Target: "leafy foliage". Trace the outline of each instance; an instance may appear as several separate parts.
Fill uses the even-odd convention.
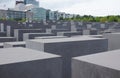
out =
[[[120,16],[119,15],[115,16],[114,15],[101,17],[96,17],[89,15],[79,16],[81,15],[76,15],[76,17],[71,18],[67,18],[63,20],[71,20],[78,21],[91,22],[120,22]]]

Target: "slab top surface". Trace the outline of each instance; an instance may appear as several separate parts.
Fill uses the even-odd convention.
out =
[[[91,63],[97,65],[109,68],[117,70],[120,70],[120,60],[119,62],[120,56],[120,50],[113,50],[115,51],[110,51],[101,53],[88,55],[79,57],[72,58],[78,60],[85,62]]]
[[[60,56],[48,53],[43,52],[30,49],[18,47],[19,48],[12,48],[0,49],[0,65],[2,65],[14,63],[26,62],[29,61],[40,60],[52,58],[60,57]]]
[[[78,36],[80,37],[76,37],[62,38],[57,38],[53,39],[55,38],[51,39],[35,39],[30,41],[32,41],[44,43],[53,43],[60,42],[64,42],[77,41],[82,41],[95,40],[101,40],[106,38],[96,38],[85,36]]]

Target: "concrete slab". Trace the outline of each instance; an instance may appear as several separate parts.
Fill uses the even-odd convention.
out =
[[[6,36],[6,32],[0,32],[0,37],[5,37]]]
[[[3,48],[3,43],[0,43],[0,48]]]
[[[72,59],[72,78],[120,78],[120,64],[118,59],[120,59],[120,50],[113,50],[115,51],[111,51],[95,54],[85,56],[77,57],[76,57]]]
[[[12,37],[0,37],[0,42],[11,42],[16,41],[16,38]]]
[[[8,48],[4,49],[0,49],[0,60],[1,58],[0,65],[0,78],[62,78],[62,61],[60,56],[47,53],[33,50],[25,48]]]
[[[18,41],[23,41],[23,34],[26,33],[41,33],[46,31],[39,29],[15,29],[14,32],[14,36],[17,40]]]
[[[97,35],[98,33],[98,31],[96,30],[90,30],[86,29],[88,30],[83,30],[83,35]]]
[[[35,37],[35,39],[50,39],[63,38],[67,38],[67,36],[45,36],[43,37]]]
[[[81,36],[83,37],[75,37],[65,38],[49,39],[39,39],[31,40],[26,42],[26,47],[29,48],[40,51],[44,51],[50,53],[61,55],[63,58],[63,66],[64,72],[63,70],[64,77],[62,78],[71,78],[71,58],[73,57],[85,55],[97,53],[105,51],[107,51],[108,47],[108,44],[107,39],[103,38],[94,38],[86,36]]]
[[[108,39],[108,50],[111,50],[120,49],[120,33],[105,33],[107,34],[103,34],[103,37]]]
[[[5,42],[4,44],[4,48],[8,48],[15,47],[26,47],[26,42],[22,41],[20,42]]]
[[[35,39],[33,38],[37,37],[50,36],[56,36],[54,34],[50,33],[24,33],[23,36],[23,40],[25,41],[31,39]]]
[[[68,36],[69,37],[78,35],[82,35],[82,32],[58,32],[57,35],[60,36]]]

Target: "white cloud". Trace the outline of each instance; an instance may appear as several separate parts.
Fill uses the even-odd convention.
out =
[[[84,14],[89,15],[97,15],[101,16],[106,15],[120,15],[120,4],[119,6],[120,0],[36,0],[40,2],[40,7],[43,7],[47,9],[58,10],[64,12],[73,14],[77,14],[84,15]],[[14,3],[15,5],[14,1],[16,0],[0,0],[0,7],[1,7],[5,6],[3,5],[6,4],[6,7],[14,7]]]
[[[13,8],[15,4],[15,0],[0,0],[0,9],[2,9]]]
[[[47,8],[54,9],[60,9],[69,7],[78,3],[83,3],[87,1],[88,2],[93,0],[51,0],[53,1],[47,0],[39,0],[40,2],[40,6]]]
[[[51,9],[56,10],[57,10],[69,13],[76,14],[85,15],[83,14],[90,15],[94,15],[98,16],[97,15],[101,16],[108,15],[116,15],[120,14],[120,8],[119,10],[120,4],[119,6],[120,0],[51,0],[53,1],[49,0],[40,0],[40,6]]]

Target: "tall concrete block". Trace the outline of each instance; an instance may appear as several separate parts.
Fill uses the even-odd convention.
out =
[[[16,38],[12,37],[0,37],[0,42],[11,42],[16,41]]]
[[[26,42],[21,42],[23,41],[19,42],[5,42],[4,44],[4,48],[8,48],[15,47],[26,47]]]
[[[11,35],[11,26],[7,26],[7,37],[10,37]]]
[[[23,41],[23,34],[26,33],[44,33],[45,31],[46,30],[36,29],[15,29],[14,32],[14,36],[17,40],[18,41]]]
[[[4,24],[2,22],[0,25],[0,32],[4,32]]]
[[[76,26],[75,25],[71,25],[71,30],[72,32],[76,32],[77,30]]]
[[[72,59],[72,78],[120,78],[120,63],[118,59],[120,59],[120,50],[113,50],[115,51],[111,51],[95,54],[85,56],[77,57],[76,57]]]
[[[0,60],[1,58],[0,65],[0,78],[62,78],[62,61],[60,56],[47,53],[33,50],[25,48],[8,48],[4,49],[0,49]]]
[[[26,42],[26,47],[29,48],[41,51],[44,51],[50,53],[61,55],[63,59],[63,78],[71,78],[71,59],[72,57],[85,55],[97,53],[105,51],[107,51],[108,47],[108,44],[107,39],[103,38],[94,38],[86,36],[81,36],[83,37],[75,37],[67,38],[47,39],[39,39],[31,40]]]
[[[51,28],[52,30],[56,29],[56,25],[52,25]]]
[[[25,41],[31,39],[35,39],[33,38],[37,37],[50,36],[56,36],[54,34],[50,33],[24,33],[23,36],[23,40]]]
[[[91,29],[92,27],[92,25],[91,24],[87,24],[87,29]]]
[[[100,27],[104,29],[105,28],[105,24],[101,24]]]
[[[108,50],[111,50],[120,49],[120,33],[105,33],[107,34],[103,34],[103,37],[108,39]]]

